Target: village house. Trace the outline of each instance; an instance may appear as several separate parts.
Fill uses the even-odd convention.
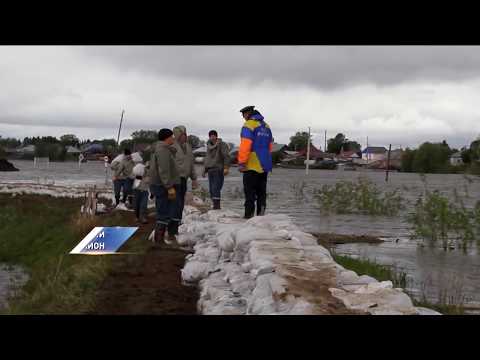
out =
[[[351,161],[353,162],[359,159],[360,159],[360,157],[356,151],[344,151],[342,146],[341,152],[337,155],[335,156],[335,160],[337,161],[344,162]]]
[[[463,160],[461,154],[461,152],[457,152],[453,154],[452,154],[449,159],[450,159],[450,164],[454,166],[462,165],[463,164]]]
[[[283,144],[273,143],[272,148],[272,153],[279,152],[286,154],[286,152],[285,152],[287,149],[288,148],[286,144]]]
[[[387,153],[387,149],[384,147],[377,147],[369,146],[362,151],[362,159],[367,161],[369,162],[382,161],[386,159]]]
[[[24,154],[32,154],[32,156],[35,152],[35,145],[26,145],[28,146],[21,147],[17,149],[16,150],[17,153]]]
[[[69,154],[80,154],[81,152],[81,150],[73,146],[67,146],[66,149],[66,153]]]

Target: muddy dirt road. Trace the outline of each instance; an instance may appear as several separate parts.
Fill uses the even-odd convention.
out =
[[[104,281],[98,290],[96,304],[92,312],[94,314],[107,314],[116,315],[127,314],[180,315],[197,315],[196,305],[198,294],[196,288],[182,285],[180,271],[184,264],[187,253],[178,249],[169,248],[165,245],[159,248],[149,247],[144,254],[122,255],[120,260]],[[150,223],[141,227],[135,237],[144,242],[154,225],[153,219],[150,219]]]

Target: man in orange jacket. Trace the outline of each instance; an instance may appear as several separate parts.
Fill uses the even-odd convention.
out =
[[[268,174],[272,169],[272,158],[271,154],[272,148],[273,138],[271,130],[268,124],[264,121],[264,117],[252,106],[248,106],[240,110],[245,121],[241,131],[241,139],[240,148],[238,154],[238,163],[239,171],[243,173],[243,179],[245,198],[245,218],[250,218],[254,216],[256,203],[257,216],[265,215],[267,191],[267,178]]]

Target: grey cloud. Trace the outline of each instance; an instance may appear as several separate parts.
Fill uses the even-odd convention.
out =
[[[301,84],[322,89],[329,89],[365,83],[371,83],[381,86],[396,84],[414,80],[449,81],[459,81],[480,76],[480,47],[475,46],[303,46],[150,46],[110,47],[91,47],[79,48],[83,53],[113,64],[123,70],[146,73],[152,76],[171,76],[211,82],[226,82],[240,80],[252,83],[266,81],[272,81],[281,85]]]

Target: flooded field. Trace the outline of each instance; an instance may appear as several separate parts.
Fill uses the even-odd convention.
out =
[[[281,169],[275,168],[269,178],[268,189],[267,212],[289,214],[300,227],[309,232],[367,235],[377,236],[386,241],[380,244],[342,244],[336,246],[336,252],[356,257],[373,259],[382,264],[395,265],[397,269],[407,273],[409,282],[408,289],[414,293],[427,295],[431,301],[438,301],[439,297],[448,297],[456,302],[463,302],[472,306],[480,306],[480,252],[477,245],[473,245],[465,251],[458,249],[445,251],[440,247],[420,247],[418,239],[411,239],[411,229],[404,217],[412,208],[419,195],[423,192],[426,183],[429,190],[436,190],[448,196],[453,196],[453,189],[466,198],[466,205],[470,206],[480,199],[480,177],[457,175],[426,175],[423,182],[420,174],[390,173],[389,182],[385,183],[385,173],[372,171],[345,171],[311,170],[308,176],[301,170]],[[398,215],[391,217],[382,216],[322,214],[317,203],[312,194],[314,190],[325,184],[334,184],[339,181],[346,180],[356,181],[360,176],[368,178],[380,188],[386,190],[400,189],[402,197],[406,203],[406,209]],[[0,173],[0,181],[31,181],[43,183],[54,183],[58,185],[105,184],[105,168],[102,162],[91,162],[84,164],[79,168],[77,163],[50,163],[49,169],[33,169],[33,161],[12,161],[20,172]],[[231,173],[225,180],[223,195],[223,206],[243,213],[243,191],[242,178],[236,168],[232,168]],[[208,190],[208,179],[199,177],[200,183]],[[303,181],[305,185],[299,192],[299,186]],[[110,183],[110,174],[108,169],[107,178]]]

